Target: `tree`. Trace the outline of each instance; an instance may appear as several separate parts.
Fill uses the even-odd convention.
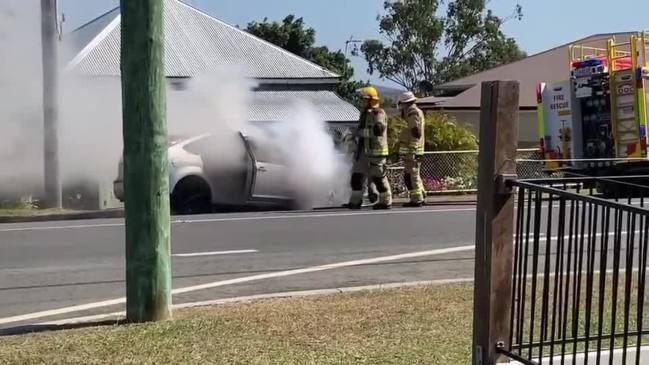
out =
[[[280,22],[269,22],[267,18],[260,22],[253,22],[249,23],[246,30],[250,33],[258,37],[276,45],[296,55],[306,59],[320,66],[341,76],[341,82],[338,87],[337,91],[340,96],[357,105],[360,101],[354,91],[366,84],[352,80],[354,70],[349,60],[341,50],[331,51],[327,46],[316,46],[316,31],[305,24],[303,18],[298,18],[294,15],[289,15]]]
[[[522,8],[518,5],[511,16],[504,18],[499,17],[486,7],[488,0],[457,0],[448,2],[445,16],[438,16],[443,0],[407,0],[403,1],[385,1],[384,6],[386,14],[377,18],[380,24],[380,33],[387,39],[388,45],[379,40],[366,40],[361,47],[361,51],[368,63],[368,73],[373,74],[377,73],[383,78],[396,83],[410,90],[421,91],[420,82],[426,82],[435,85],[443,83],[523,58],[526,54],[520,50],[515,40],[506,36],[501,30],[501,25],[509,19],[522,19]]]

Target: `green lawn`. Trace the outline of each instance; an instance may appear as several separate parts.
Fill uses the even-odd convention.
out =
[[[187,310],[175,312],[175,321],[155,324],[101,327],[0,338],[0,362],[10,364],[125,364],[185,364],[189,363],[216,364],[470,364],[470,350],[472,291],[472,285],[454,285],[377,291],[297,299],[282,299]]]

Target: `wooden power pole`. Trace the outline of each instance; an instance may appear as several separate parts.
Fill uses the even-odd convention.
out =
[[[475,273],[474,301],[473,365],[493,365],[504,360],[497,351],[498,346],[506,346],[509,339],[510,310],[511,302],[515,196],[506,184],[506,180],[515,178],[519,117],[519,83],[515,81],[496,81],[482,83],[480,127],[480,140],[476,229]]]
[[[59,107],[58,95],[59,91],[58,47],[59,37],[57,6],[57,0],[41,0],[41,28],[42,50],[43,84],[44,140],[44,181],[46,206],[50,208],[62,208],[62,186],[60,170],[58,125]]]
[[[126,223],[126,267],[127,321],[138,322],[163,320],[171,317],[170,221],[170,212],[168,172],[165,81],[164,65],[163,0],[121,0],[121,63],[123,118],[125,209]]]

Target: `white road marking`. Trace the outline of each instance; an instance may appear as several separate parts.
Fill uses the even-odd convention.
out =
[[[173,310],[182,309],[240,303],[262,300],[288,298],[295,298],[350,293],[374,290],[393,289],[422,286],[434,286],[450,284],[469,283],[474,283],[474,277],[468,278],[460,278],[392,283],[362,286],[310,290],[286,292],[273,293],[218,299],[206,301],[182,303],[172,305]],[[70,318],[60,320],[37,323],[36,326],[55,326],[95,322],[103,320],[124,318],[126,315],[125,311],[119,311],[110,313]],[[577,270],[571,270],[570,273],[574,278],[577,274]],[[609,269],[604,272],[608,275],[613,273],[614,269]],[[592,275],[600,275],[600,270],[594,270]],[[632,273],[637,273],[639,268],[632,268]],[[529,279],[534,278],[531,273],[525,276]],[[619,272],[622,273],[626,272],[626,268],[621,268]],[[552,277],[557,275],[554,271],[548,275]],[[567,275],[568,271],[562,271],[561,275]],[[587,275],[586,270],[580,273]],[[649,272],[649,268],[644,269]],[[541,271],[539,275],[544,275]]]
[[[206,252],[186,253],[172,254],[172,256],[177,257],[188,258],[193,257],[214,256],[225,255],[240,254],[257,253],[260,251],[253,249],[247,250],[240,250],[220,251]]]
[[[457,252],[469,251],[474,249],[474,245],[465,245],[454,247],[408,253],[372,258],[355,260],[291,270],[256,275],[208,283],[176,289],[172,290],[172,294],[175,295],[230,285],[238,284],[269,279],[324,271],[349,267],[421,257],[440,255]],[[123,304],[126,302],[126,297],[55,309],[15,316],[0,318],[0,324],[19,322],[77,312]]]
[[[331,264],[323,265],[300,269],[295,269],[286,271],[263,274],[203,284],[173,290],[172,294],[180,294],[223,286],[238,284],[255,281],[290,276],[318,272],[348,267],[372,264],[391,261],[395,261],[420,257],[440,255],[458,252],[469,251],[474,249],[474,245],[467,245],[448,248],[416,252],[366,259],[362,259]]]
[[[104,301],[73,306],[57,309],[49,310],[28,314],[9,317],[4,318],[0,318],[0,324],[5,324],[15,322],[25,321],[39,318],[48,317],[70,313],[82,311],[115,305],[124,304],[126,298],[119,298]]]
[[[446,279],[426,281],[419,281],[381,284],[364,286],[334,288],[286,292],[272,293],[212,300],[208,301],[194,302],[175,304],[171,307],[175,310],[182,309],[230,304],[247,302],[261,300],[304,297],[358,292],[363,291],[391,289],[403,288],[421,286],[433,286],[460,283],[473,282],[474,278],[460,278],[458,279]],[[36,324],[36,326],[54,326],[95,322],[108,319],[117,319],[125,317],[126,313],[122,311],[111,313],[71,318],[61,320],[44,322]]]
[[[579,231],[572,235],[567,234],[563,236],[563,240],[570,239],[572,236],[576,241],[577,239],[581,240],[581,232]],[[539,238],[539,242],[547,242],[548,240],[547,236],[543,233],[540,233]],[[600,237],[604,236],[601,232],[601,229],[599,229],[600,232],[595,234],[591,234],[590,237]],[[587,241],[589,236],[588,230],[585,230],[583,236],[584,241]],[[621,231],[619,236],[626,236],[631,233],[627,231]],[[558,241],[559,236],[551,236],[549,241]],[[606,236],[613,236],[617,233],[609,231]],[[635,231],[631,231],[636,235],[638,235],[641,233],[640,229]],[[533,233],[530,233],[530,241],[534,242],[533,241]],[[514,239],[516,239],[518,235],[514,235]],[[640,236],[635,236],[636,240]],[[525,233],[522,237],[526,237]]]
[[[231,222],[241,221],[270,220],[304,219],[313,218],[328,218],[358,216],[381,215],[410,214],[443,213],[454,212],[466,212],[475,211],[475,208],[459,208],[457,209],[438,209],[416,210],[402,210],[380,211],[333,213],[319,214],[289,214],[285,215],[253,216],[241,217],[219,218],[193,219],[185,220],[177,220],[171,221],[172,225],[185,224],[208,223]],[[0,229],[0,233],[12,232],[35,231],[54,230],[77,229],[102,228],[111,227],[121,227],[125,224],[121,222],[119,223],[91,224],[83,225],[42,226],[9,228]]]
[[[305,268],[250,276],[208,283],[176,289],[172,291],[172,295],[182,294],[201,290],[262,280],[297,275],[370,264],[422,257],[440,255],[474,250],[475,246],[462,243],[461,246],[409,253],[374,258],[349,261]],[[79,305],[15,316],[3,318],[0,318],[0,324],[26,321],[34,319],[54,316],[123,304],[127,301],[125,297],[97,302]],[[547,237],[541,237],[539,241],[547,241]],[[553,236],[550,241],[556,241],[557,237]],[[609,235],[614,234],[609,231]]]
[[[326,213],[289,213],[285,215],[268,215],[222,218],[191,219],[183,220],[175,220],[171,222],[172,225],[185,224],[210,223],[262,220],[280,220],[295,219],[318,218],[328,218],[358,216],[379,215],[440,213],[461,212],[474,212],[477,208],[455,208],[451,209],[427,209],[423,210],[419,209],[405,210],[377,211],[346,212]],[[112,223],[76,225],[46,226],[7,228],[0,229],[0,233],[34,231],[77,229],[124,227],[124,222]],[[543,203],[542,209],[549,209],[548,203]],[[552,209],[557,209],[560,207],[554,203]],[[531,206],[533,211],[535,206]]]

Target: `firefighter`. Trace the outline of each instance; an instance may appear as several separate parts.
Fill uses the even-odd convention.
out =
[[[390,209],[392,205],[392,194],[387,175],[387,160],[389,153],[387,135],[387,116],[385,112],[380,106],[380,100],[377,90],[373,87],[367,87],[358,91],[365,104],[355,134],[358,139],[357,147],[354,157],[351,180],[352,193],[347,207],[351,209],[360,209],[362,205],[363,191],[366,181],[370,192],[375,187],[378,193],[378,200],[372,209]]]
[[[355,156],[358,146],[359,142],[355,132],[348,128],[343,134],[341,138],[341,143],[344,147],[343,146],[343,150],[351,156]],[[372,205],[378,202],[379,197],[379,193],[377,189],[375,184],[371,181],[367,181],[364,185],[363,189],[367,191],[369,203]],[[354,157],[354,161],[358,158]],[[344,205],[347,206],[348,204]]]
[[[404,92],[399,99],[399,105],[402,117],[408,124],[401,131],[399,139],[399,154],[403,160],[404,164],[404,180],[409,193],[410,201],[403,205],[407,207],[420,207],[424,205],[425,197],[425,189],[420,174],[421,160],[424,153],[424,114],[416,105],[417,97],[411,92]]]

